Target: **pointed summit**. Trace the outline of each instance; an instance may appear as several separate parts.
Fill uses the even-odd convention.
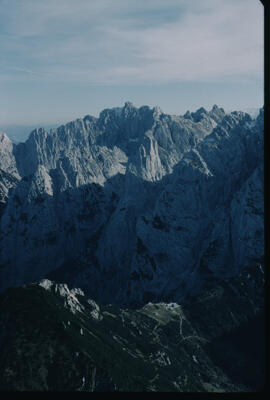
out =
[[[125,109],[135,108],[135,107],[132,102],[128,101],[126,103],[125,101],[124,108]]]
[[[188,119],[192,120],[192,116],[190,111],[188,110],[184,115],[183,117],[186,119]]]
[[[0,169],[6,172],[11,173],[17,176],[18,175],[15,158],[14,157],[14,145],[8,136],[4,132],[0,131]]]
[[[225,112],[223,108],[219,107],[215,104],[214,104],[211,111],[216,112],[220,111],[224,113]]]
[[[204,117],[208,115],[208,114],[207,110],[203,107],[200,108],[195,112],[191,114],[193,118],[194,122],[200,122]]]
[[[217,123],[220,123],[224,117],[225,116],[225,112],[224,109],[219,107],[215,104],[212,108],[210,112],[209,113],[210,117]]]
[[[128,101],[127,102],[126,101],[122,110],[122,115],[124,116],[128,116],[132,114],[135,114],[137,110],[137,109],[133,104],[132,102]]]
[[[195,113],[202,114],[203,113],[207,114],[207,111],[204,107],[200,107]]]
[[[155,106],[153,109],[153,113],[154,117],[159,117],[162,113],[163,115],[163,113],[160,107],[159,106]]]

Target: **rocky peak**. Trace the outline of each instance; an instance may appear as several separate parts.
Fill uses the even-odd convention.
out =
[[[259,126],[260,129],[263,129],[264,125],[264,107],[262,107],[259,111],[259,113],[256,119],[256,123],[258,127]]]
[[[47,131],[43,128],[42,127],[40,128],[35,129],[30,133],[29,138],[38,139],[41,137],[39,136],[47,135]]]
[[[4,132],[0,131],[0,140],[1,148],[5,146],[10,145],[8,144],[12,142],[11,141],[8,137]]]
[[[223,108],[220,108],[216,105],[215,104],[209,112],[203,107],[199,108],[196,112],[192,112],[192,114],[189,110],[184,114],[184,118],[192,121],[198,123],[200,122],[203,123],[211,121],[213,128],[217,124],[221,123],[226,113],[225,112]]]
[[[242,120],[242,122],[251,122],[252,120],[251,116],[247,113],[240,111],[233,111],[230,115],[231,118],[236,117],[240,120]],[[229,116],[227,114],[227,120]]]
[[[78,298],[78,294],[80,296],[84,296],[84,292],[80,289],[75,288],[70,290],[66,284],[58,284],[51,281],[47,279],[44,279],[39,282],[39,285],[45,289],[58,295],[64,300],[64,307],[69,308],[70,311],[74,314],[77,312],[83,312],[84,308],[84,307],[80,302]]]
[[[159,106],[155,106],[153,109],[153,114],[155,118],[158,118],[159,116],[163,114],[163,113],[160,107]]]
[[[128,101],[126,102],[125,103],[121,113],[122,117],[126,118],[135,116],[136,115],[138,110],[137,109],[133,104],[132,102]]]
[[[132,102],[128,101],[126,102],[125,102],[124,106],[124,110],[134,110],[132,109],[136,108],[133,104]]]
[[[209,113],[207,111],[204,107],[200,107],[194,114],[200,115],[205,114]]]
[[[217,123],[221,123],[226,114],[223,108],[220,108],[216,105],[214,105],[209,113],[210,117]]]
[[[192,112],[192,117],[195,122],[199,122],[204,118],[207,116],[208,116],[208,114],[207,110],[203,107],[200,108],[196,111],[193,113]]]
[[[19,176],[14,155],[14,148],[15,146],[5,133],[0,131],[0,169],[18,178]]]
[[[185,112],[187,113],[184,114],[184,118],[187,119],[192,120],[192,116],[190,111],[189,110]]]

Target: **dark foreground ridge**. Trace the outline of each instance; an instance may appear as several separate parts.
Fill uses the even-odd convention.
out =
[[[264,383],[264,323],[263,300],[263,271],[261,266],[246,269],[237,278],[218,281],[188,302],[182,304],[172,303],[149,303],[137,310],[118,308],[112,305],[100,306],[92,300],[88,299],[80,289],[70,289],[64,284],[58,284],[45,279],[38,283],[16,288],[9,288],[0,296],[0,391],[75,391],[100,392],[123,391],[186,392],[245,392],[262,390]]]

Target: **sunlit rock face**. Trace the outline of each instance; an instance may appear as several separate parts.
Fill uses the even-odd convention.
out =
[[[247,113],[237,112],[227,114],[216,105],[209,112],[202,108],[193,113],[188,112],[183,116],[166,115],[157,107],[152,109],[147,106],[137,108],[127,101],[123,107],[103,110],[98,118],[87,116],[48,132],[43,129],[33,131],[26,142],[14,146],[5,135],[0,135],[0,197],[1,205],[0,258],[0,289],[35,281],[47,277],[81,288],[93,298],[103,303],[140,304],[154,300],[178,301],[197,291],[207,281],[236,274],[244,266],[262,263],[264,254],[263,207],[263,109],[255,121]]]

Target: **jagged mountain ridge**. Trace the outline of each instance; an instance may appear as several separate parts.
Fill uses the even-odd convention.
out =
[[[0,266],[1,288],[38,280],[47,275],[80,287],[99,301],[123,304],[139,304],[152,300],[165,299],[178,300],[194,292],[207,280],[220,276],[234,275],[243,266],[263,262],[263,109],[254,122],[248,114],[237,112],[226,115],[224,111],[216,106],[209,112],[202,108],[195,113],[187,113],[183,117],[166,115],[156,106],[153,110],[146,106],[138,108],[127,102],[124,107],[104,110],[98,118],[88,116],[48,132],[42,129],[33,131],[25,143],[2,146],[5,162],[0,164],[4,174],[11,173],[14,178],[3,199],[0,245]]]

